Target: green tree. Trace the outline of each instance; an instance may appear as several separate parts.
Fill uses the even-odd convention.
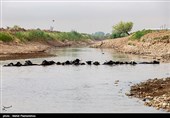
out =
[[[122,21],[117,24],[113,26],[113,32],[117,32],[118,34],[122,34],[127,33],[125,34],[129,35],[129,32],[132,30],[133,24],[132,22],[124,22]]]
[[[96,40],[101,40],[105,39],[105,33],[100,31],[98,32],[96,32],[92,34],[92,37]]]

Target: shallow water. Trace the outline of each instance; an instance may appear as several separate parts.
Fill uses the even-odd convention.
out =
[[[170,76],[170,64],[148,65],[139,65],[133,66],[129,65],[111,66],[102,65],[98,66],[90,66],[86,65],[78,66],[72,66],[74,65],[67,66],[55,65],[43,67],[42,66],[22,67],[2,67],[2,65],[12,61],[3,61],[1,66],[2,72],[1,71],[2,81],[2,106],[8,106],[12,105],[12,107],[0,112],[8,113],[6,112],[15,113],[13,112],[22,113],[67,113],[73,112],[76,113],[89,113],[93,112],[98,113],[139,113],[164,113],[164,110],[157,110],[152,107],[148,107],[143,105],[143,101],[135,98],[130,98],[124,94],[130,89],[130,85],[144,81],[150,78],[158,78]],[[139,61],[146,61],[145,59],[135,56],[120,54],[116,52],[111,49],[107,49],[79,48],[64,48],[51,51],[51,53],[58,55],[55,57],[46,58],[46,60],[62,61],[71,60],[78,58],[82,59],[82,61],[92,60],[94,61],[96,60],[102,63],[107,60],[117,60],[128,61],[132,60]],[[35,63],[41,63],[43,60],[43,58],[39,58],[35,59],[29,59]],[[119,80],[118,85],[114,84],[115,80]],[[19,61],[17,60],[13,60],[12,62]],[[26,60],[18,60],[23,62]]]

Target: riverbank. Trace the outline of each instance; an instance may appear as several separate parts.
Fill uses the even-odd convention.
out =
[[[119,52],[130,54],[139,55],[148,57],[152,57],[154,59],[160,60],[163,62],[170,62],[170,31],[154,31],[156,32],[149,33],[145,35],[139,40],[131,40],[131,35],[127,37],[119,38],[115,39],[111,39],[100,41],[90,47],[97,48],[112,48]]]
[[[147,80],[146,82],[142,82],[138,84],[136,84],[132,86],[131,85],[130,93],[126,93],[126,95],[136,97],[141,99],[145,102],[144,104],[148,106],[156,107],[156,109],[163,109],[167,111],[168,112],[170,112],[170,77],[166,77],[168,78],[164,78],[158,79],[159,78],[151,79]]]
[[[19,59],[36,58],[44,57],[57,56],[52,54],[50,52],[51,49],[61,47],[79,47],[84,46],[82,47],[89,45],[93,43],[94,42],[90,40],[84,41],[60,41],[54,40],[52,41],[38,41],[20,42],[0,42],[0,48],[1,46],[0,55],[0,60],[6,60]]]
[[[55,56],[49,53],[49,51],[50,49],[58,47],[78,47],[90,45],[90,44],[94,42],[91,39],[91,35],[89,34],[84,33],[80,33],[76,31],[65,32],[55,31],[46,30],[38,29],[25,29],[18,26],[13,26],[15,27],[7,27],[6,29],[2,28],[0,28],[0,48],[1,46],[0,55],[0,60],[18,59],[33,58],[42,57]]]

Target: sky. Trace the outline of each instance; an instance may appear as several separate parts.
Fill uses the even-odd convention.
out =
[[[54,27],[54,30],[61,31],[68,31],[75,30],[79,32],[86,33],[92,33],[100,31],[107,33],[112,33],[112,26],[122,21],[127,22],[132,21],[134,24],[132,31],[135,31],[145,29],[156,29],[162,26],[166,28],[170,28],[170,0],[149,0],[151,1],[143,0],[144,1],[138,0],[135,1],[111,0],[104,1],[100,0],[83,0],[85,1],[79,0],[63,0],[65,1],[53,0],[48,1],[46,0],[5,0],[1,0],[1,26],[4,27],[17,25],[23,27],[27,29],[37,28],[44,29],[50,29],[50,26]]]

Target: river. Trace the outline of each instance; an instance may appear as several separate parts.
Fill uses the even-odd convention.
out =
[[[144,106],[144,102],[136,98],[132,98],[125,95],[130,89],[130,85],[144,81],[150,78],[158,78],[170,76],[170,64],[164,63],[159,64],[155,65],[150,64],[146,65],[139,64],[134,66],[128,65],[109,66],[105,65],[101,65],[97,66],[93,65],[92,66],[86,65],[77,66],[69,65],[70,66],[55,65],[43,67],[43,66],[15,67],[2,67],[2,65],[12,62],[18,61],[19,60],[10,60],[6,61],[2,61],[1,66],[1,84],[2,106],[13,106],[5,110],[0,110],[4,113],[166,113],[162,110],[157,110],[152,107]],[[45,58],[47,60],[61,61],[72,60],[78,58],[85,62],[86,60],[98,61],[102,63],[107,60],[115,60],[128,61],[132,60],[139,61],[148,61],[138,56],[127,55],[118,53],[111,49],[78,48],[58,48],[50,52],[57,55],[54,57]],[[37,58],[33,59],[29,59],[34,63],[40,63],[45,59],[43,58]],[[119,80],[118,84],[114,84],[116,80]],[[25,60],[21,59],[19,61],[24,62]]]

